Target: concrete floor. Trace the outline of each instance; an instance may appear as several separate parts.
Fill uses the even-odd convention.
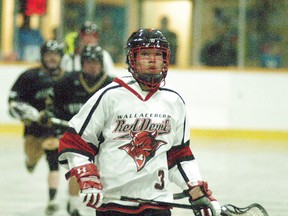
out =
[[[263,140],[204,138],[192,139],[192,149],[199,163],[203,178],[208,181],[214,195],[222,205],[229,203],[241,207],[257,202],[265,207],[270,216],[288,216],[288,141]],[[42,158],[33,174],[27,173],[24,166],[24,159],[22,139],[20,135],[8,135],[0,134],[0,169],[1,173],[0,184],[0,216],[45,216],[44,210],[46,206],[48,197],[47,182],[47,177],[48,168],[44,157]],[[68,216],[66,211],[67,193],[67,184],[64,178],[65,170],[61,168],[62,177],[59,191],[57,196],[57,200],[60,204],[60,209],[54,216]],[[193,215],[190,210],[178,209],[173,209],[173,215],[181,216]],[[86,208],[82,208],[82,214],[86,216],[94,215],[93,210]]]

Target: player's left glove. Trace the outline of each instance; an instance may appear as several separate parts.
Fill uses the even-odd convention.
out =
[[[41,125],[44,125],[50,127],[52,126],[51,118],[55,117],[54,116],[54,115],[51,111],[47,110],[42,110],[41,112],[40,110],[38,121]]]
[[[66,175],[66,179],[68,179],[73,176],[75,176],[78,182],[81,191],[80,192],[80,197],[85,205],[89,207],[96,208],[100,207],[102,203],[103,198],[102,189],[103,187],[100,181],[100,177],[97,168],[95,164],[86,164],[84,165],[72,168]]]
[[[208,189],[208,183],[203,181],[199,181],[197,185],[189,186],[190,188],[188,192],[190,196],[189,200],[193,208],[194,215],[197,216],[215,216],[220,215],[221,211],[221,209],[220,204],[216,201],[217,200],[210,195],[212,195],[212,191]]]

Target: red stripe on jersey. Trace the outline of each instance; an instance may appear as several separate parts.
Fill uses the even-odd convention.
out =
[[[179,162],[185,160],[187,158],[191,158],[193,159],[194,157],[191,150],[189,146],[185,146],[181,148],[175,147],[170,149],[167,153],[168,163],[168,167],[171,168],[177,164],[177,162]]]
[[[85,152],[86,153],[94,156],[97,154],[96,150],[92,148],[89,144],[82,139],[80,135],[74,133],[68,132],[66,132],[62,137],[61,136],[60,143],[58,151],[59,153],[63,152],[68,149],[73,149],[73,151]]]
[[[172,207],[166,206],[160,206],[148,204],[142,204],[138,206],[125,206],[117,204],[112,203],[110,204],[102,204],[101,207],[97,208],[98,211],[118,211],[123,213],[132,214],[137,214],[147,209],[151,209],[164,210],[172,209]]]
[[[114,83],[115,82],[119,84],[130,91],[132,93],[137,96],[140,100],[145,101],[146,101],[151,98],[154,93],[158,90],[157,88],[150,90],[150,91],[146,97],[145,98],[141,98],[143,97],[137,92],[133,89],[127,84],[118,78],[117,77],[114,79]]]

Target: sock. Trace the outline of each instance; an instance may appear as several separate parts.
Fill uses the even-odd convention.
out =
[[[57,193],[57,189],[53,188],[49,188],[49,199],[50,201],[55,199],[56,193]]]
[[[70,211],[72,211],[76,209],[79,209],[81,205],[81,203],[78,196],[70,196],[69,199],[70,207]]]

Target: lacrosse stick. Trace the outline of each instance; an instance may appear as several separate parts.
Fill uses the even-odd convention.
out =
[[[52,118],[49,119],[49,122],[50,120],[52,124],[61,126],[69,128],[67,127],[69,127],[68,123],[69,122],[61,119],[60,119],[52,117]]]
[[[225,205],[221,207],[221,216],[269,216],[266,210],[259,204],[257,202],[246,207],[241,208],[230,204]],[[191,205],[185,204],[167,202],[151,200],[147,199],[138,198],[134,198],[125,196],[113,195],[105,195],[105,199],[106,198],[117,200],[126,201],[136,202],[142,204],[150,204],[162,206],[167,206],[171,207],[187,209],[191,209],[192,211],[193,207]],[[174,196],[178,197],[181,195],[177,194],[179,195],[174,194]]]
[[[109,194],[110,195],[105,195],[104,199],[105,198],[116,200],[126,201],[135,202],[143,204],[148,204],[164,206],[168,206],[177,208],[192,209],[192,206],[187,204],[182,204],[167,202],[160,201],[148,200],[150,199],[135,198],[124,196],[113,195]]]
[[[221,215],[224,216],[269,216],[267,212],[264,208],[264,207],[257,203],[255,203],[246,207],[240,208],[235,206],[231,204],[228,204],[221,207]]]
[[[245,207],[243,207],[241,208],[231,204],[227,204],[221,207],[221,215],[224,216],[232,216],[236,215],[241,216],[269,216],[267,212],[264,208],[264,207],[257,203],[255,203]],[[178,200],[178,199],[182,199],[189,196],[184,192],[180,192],[182,193],[177,193],[173,194],[173,199]]]
[[[29,121],[38,123],[41,115],[39,111],[34,107],[27,103],[23,102],[11,102],[9,105],[9,110],[12,116],[17,119],[22,120],[27,120]],[[46,122],[42,124],[52,123],[54,125],[60,126],[66,128],[68,128],[68,121],[67,121],[53,117],[48,117],[43,118],[44,122]]]

